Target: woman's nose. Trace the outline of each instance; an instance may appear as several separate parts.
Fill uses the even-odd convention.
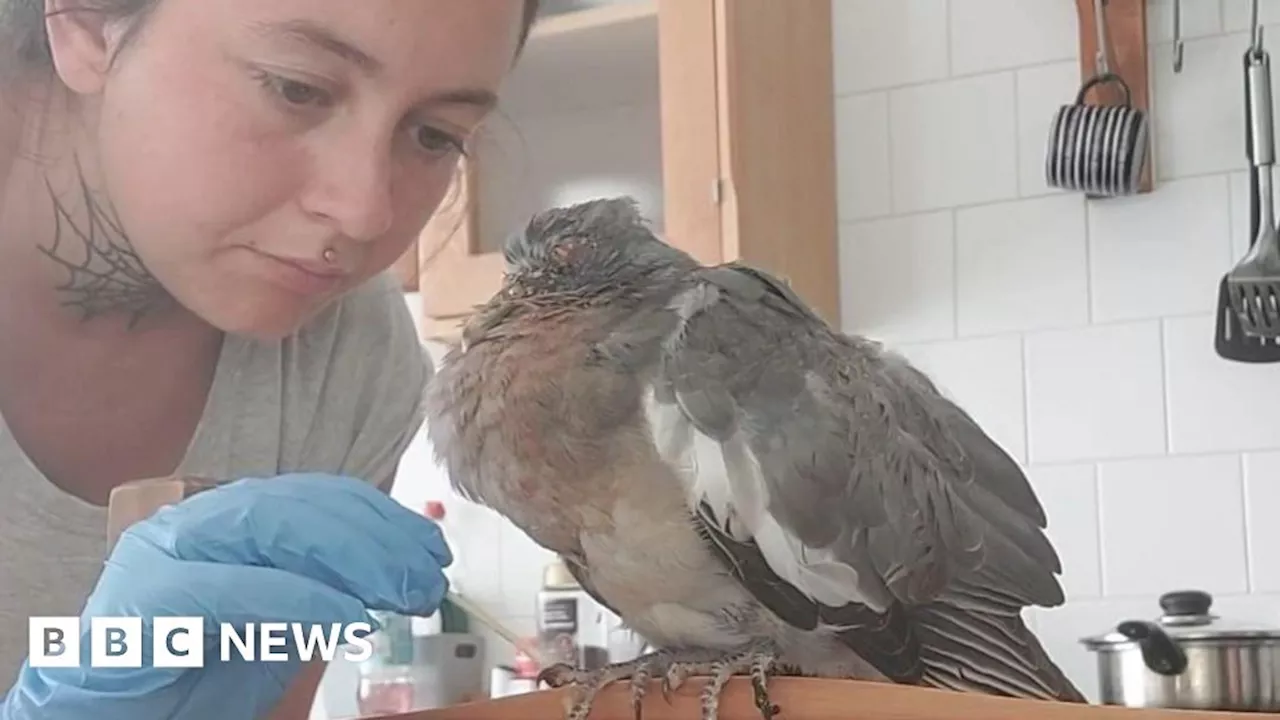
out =
[[[374,142],[355,140],[321,151],[313,165],[313,174],[303,203],[306,210],[333,225],[336,231],[355,241],[373,241],[385,235],[392,228],[394,215],[392,171],[392,160],[388,151]]]

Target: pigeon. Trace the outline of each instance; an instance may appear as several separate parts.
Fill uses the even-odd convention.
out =
[[[701,718],[718,718],[720,693],[733,676],[749,676],[756,705],[765,720],[781,710],[768,697],[769,678],[791,676],[853,679],[1049,701],[1087,702],[1023,621],[1024,608],[1062,605],[1061,560],[1047,537],[1045,512],[1018,464],[924,373],[880,343],[832,328],[780,278],[739,261],[705,266],[658,236],[633,197],[613,196],[542,210],[505,241],[502,288],[471,314],[428,389],[426,427],[432,451],[460,496],[493,510],[564,561],[583,589],[647,642],[653,651],[588,671],[559,663],[541,671],[547,685],[579,690],[567,718],[584,720],[600,688],[627,680],[636,713],[654,679],[667,697],[691,677],[702,677]]]

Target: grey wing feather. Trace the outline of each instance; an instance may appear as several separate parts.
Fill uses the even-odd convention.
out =
[[[653,380],[650,421],[670,461],[686,466],[690,502],[704,522],[710,542],[730,564],[754,558],[756,595],[795,625],[818,623],[848,633],[848,642],[892,677],[908,679],[933,674],[932,683],[1018,695],[1078,697],[1017,617],[1023,606],[1061,604],[1060,559],[1044,535],[1045,513],[1020,468],[964,411],[942,395],[926,376],[875,343],[834,333],[784,284],[755,269],[731,264],[706,270],[696,286],[675,300],[676,328],[666,339]],[[772,572],[767,589],[759,578],[765,567]],[[785,598],[778,580],[795,591]],[[719,458],[705,455],[711,441]]]
[[[579,584],[585,593],[602,607],[608,610],[615,615],[621,617],[621,613],[597,590],[591,580],[589,572],[584,562],[573,556],[560,555],[562,561],[569,572]]]

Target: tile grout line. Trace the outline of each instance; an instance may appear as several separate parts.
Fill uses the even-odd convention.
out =
[[[938,84],[956,81],[963,81],[1006,72],[1015,72],[1026,69],[1040,69],[1060,64],[1079,63],[1079,55],[1038,59],[1010,65],[1001,65],[956,73],[952,71],[951,47],[952,42],[948,4],[948,26],[944,42],[947,46],[947,70],[945,75],[898,82],[882,85],[867,85],[836,91],[836,98],[875,92],[889,92],[908,91]],[[1228,30],[1224,28],[1216,32],[1202,35],[1188,36],[1184,34],[1185,45],[1242,39],[1247,43],[1249,32],[1247,28]],[[1172,47],[1174,41],[1170,40],[1147,41],[1148,56]],[[1280,26],[1280,21],[1262,24],[1266,30],[1274,30]]]
[[[1238,448],[1154,454],[1121,455],[1107,456],[1084,456],[1035,462],[1029,466],[1039,468],[1062,467],[1094,463],[1101,465],[1136,463],[1166,460],[1188,460],[1221,458],[1260,453],[1274,453],[1278,450],[1273,446],[1242,449]]]
[[[1015,190],[1020,199],[1024,182],[1021,134],[1021,110],[1019,73],[1015,71],[1011,73],[1013,109],[1013,142],[1015,170]]]
[[[1092,245],[1093,241],[1092,222],[1092,205],[1088,198],[1082,197],[1084,224],[1084,235],[1083,239],[1086,269],[1085,275],[1086,303],[1086,324],[1091,327],[1098,326],[1096,318],[1093,275],[1094,277],[1094,255]]]
[[[1212,309],[1194,312],[1180,313],[1170,315],[1101,320],[1095,322],[1034,327],[1011,328],[1002,330],[959,334],[952,336],[935,336],[901,339],[890,336],[880,336],[868,335],[867,337],[890,346],[919,345],[934,345],[953,342],[995,340],[1018,335],[1031,336],[1077,332],[1085,332],[1097,329],[1117,329],[1127,327],[1136,328],[1165,321],[1196,320],[1204,320],[1211,321],[1214,317]],[[859,334],[865,334],[864,330],[854,330]]]
[[[1102,481],[1101,477],[1102,471],[1100,463],[1091,463],[1092,478],[1095,496],[1096,537],[1098,550],[1097,555],[1097,565],[1099,584],[1099,592],[1101,597],[1108,598],[1107,588],[1108,584],[1107,580],[1104,524],[1105,514],[1103,499]]]
[[[1161,381],[1161,394],[1164,449],[1164,454],[1170,457],[1173,453],[1173,425],[1171,408],[1172,404],[1171,397],[1172,389],[1169,377],[1169,340],[1166,328],[1169,319],[1161,319],[1157,327],[1160,358]]]
[[[952,313],[952,341],[960,341],[960,299],[959,244],[959,211],[951,210],[951,264],[952,286],[951,291]]]
[[[1025,465],[1024,469],[1032,467],[1031,426],[1031,415],[1030,368],[1028,338],[1025,333],[1019,333],[1020,353],[1020,360],[1022,368],[1022,396],[1023,432]]]
[[[898,202],[895,178],[894,128],[892,106],[893,98],[886,92],[884,103],[885,109],[886,137],[886,146],[885,151],[888,162],[888,176],[885,180],[888,184],[890,217],[897,217]]]
[[[1251,594],[1256,592],[1256,580],[1254,571],[1255,561],[1254,555],[1255,551],[1252,540],[1252,524],[1250,520],[1250,498],[1246,454],[1241,452],[1238,459],[1240,489],[1241,495],[1241,527],[1243,531],[1245,583],[1246,592]]]
[[[954,17],[952,12],[953,8],[951,0],[944,0],[945,29],[945,40],[946,48],[945,52],[946,62],[946,76],[949,80],[954,77],[954,38],[952,18]]]
[[[1005,195],[990,199],[984,200],[925,206],[901,210],[895,209],[889,213],[843,216],[838,217],[838,222],[843,225],[872,223],[933,214],[954,210],[958,211],[989,208],[1004,205],[1010,205],[1027,201],[1043,200],[1069,194],[1064,191],[1054,190],[1046,190],[1027,194]],[[1224,175],[1230,182],[1231,176],[1245,172],[1249,169],[1241,160],[1241,166],[1227,169],[1216,169],[1158,178],[1158,182],[1163,186],[1175,183],[1213,179]]]

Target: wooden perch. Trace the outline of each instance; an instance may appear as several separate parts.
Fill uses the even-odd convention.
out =
[[[1258,714],[1145,709],[1021,700],[882,683],[802,678],[774,678],[769,685],[773,703],[779,707],[779,720],[1257,720]],[[549,690],[419,712],[382,717],[375,720],[563,720],[566,704],[573,696],[571,689]],[[643,702],[641,720],[697,720],[699,716],[699,692],[705,680],[693,677],[674,693],[670,705],[662,696],[657,683],[653,683]],[[720,720],[760,720],[762,714],[754,707],[749,679],[735,677],[726,687],[721,699]],[[616,683],[599,692],[588,720],[634,720],[627,683]]]
[[[1121,78],[1130,89],[1132,106],[1150,115],[1150,96],[1146,10],[1147,0],[1103,0],[1108,61],[1110,71]],[[1097,30],[1095,14],[1095,0],[1076,0],[1080,50],[1081,83],[1087,82],[1097,74]],[[1124,103],[1124,92],[1117,82],[1097,84],[1085,97],[1085,102],[1092,104],[1114,105]],[[1139,184],[1139,193],[1151,192],[1153,186],[1152,163],[1149,159],[1144,165]],[[1148,143],[1154,142],[1149,135]]]
[[[215,487],[222,482],[212,479],[193,476],[173,476],[134,481],[123,484],[113,489],[109,496],[107,526],[107,551],[111,552],[122,533],[133,524],[149,517],[162,507],[180,502],[184,499],[201,491]]]

